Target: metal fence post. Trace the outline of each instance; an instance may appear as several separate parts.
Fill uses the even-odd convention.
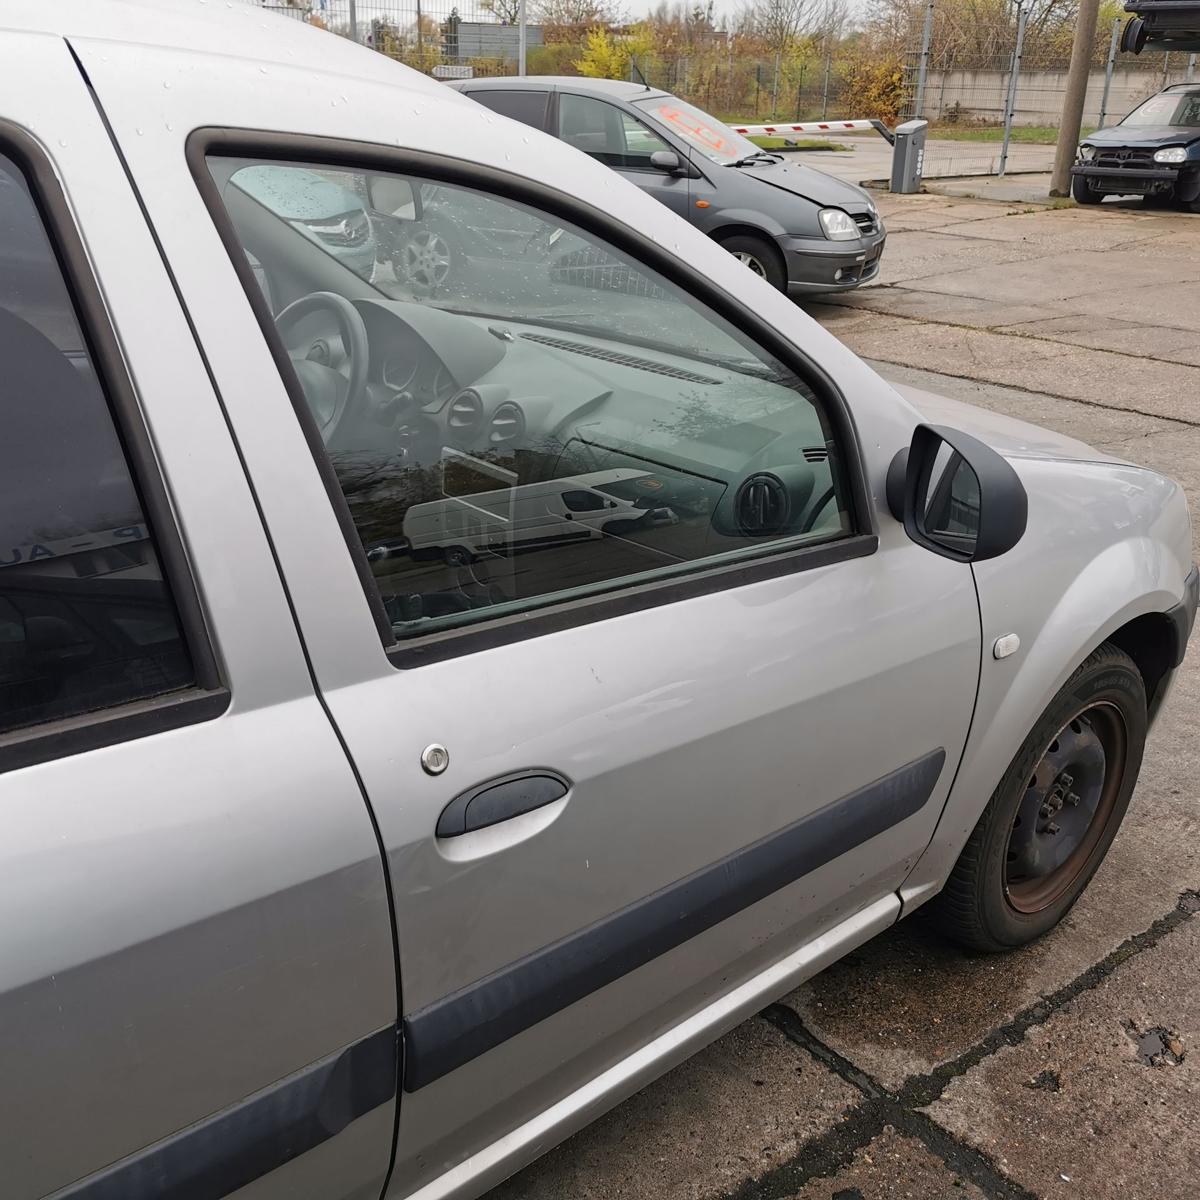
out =
[[[1111,37],[1108,57],[1106,62],[1105,77],[1098,124],[1102,129],[1105,125],[1108,111],[1108,104],[1116,57],[1121,24],[1121,18],[1113,18]]]
[[[919,66],[918,79],[913,116],[918,119],[923,116],[924,97],[929,61],[934,19],[935,0],[928,0],[922,38],[922,46]]]
[[[1170,51],[1164,52],[1163,87],[1167,86],[1169,74],[1170,62]]]
[[[1185,81],[1189,83],[1193,82],[1197,57],[1196,53],[1191,53],[1189,56],[1186,71]]]
[[[828,113],[829,95],[831,74],[832,56],[832,51],[828,49],[826,58],[823,89],[821,119],[826,120]]]
[[[1003,140],[998,172],[999,177],[1005,174],[1016,104],[1018,84],[1022,58],[1023,42],[1026,24],[1027,12],[1024,4],[1018,3],[1018,17],[1016,39],[1013,55],[1006,104]]]
[[[527,73],[527,9],[526,0],[519,0],[518,15],[519,32],[518,49],[518,75],[524,77]]]
[[[349,0],[349,28],[351,40],[359,42],[357,17],[356,0]]]

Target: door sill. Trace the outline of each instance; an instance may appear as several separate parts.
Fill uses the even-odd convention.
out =
[[[889,893],[836,925],[653,1040],[518,1128],[416,1191],[404,1193],[401,1180],[389,1191],[392,1200],[468,1200],[479,1196],[703,1047],[889,926],[900,917],[901,905],[896,893]]]

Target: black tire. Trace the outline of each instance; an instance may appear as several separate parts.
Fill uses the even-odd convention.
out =
[[[1105,856],[1127,810],[1140,768],[1148,724],[1144,682],[1135,664],[1123,651],[1106,642],[1085,660],[1038,720],[996,789],[943,889],[929,905],[929,916],[944,935],[975,951],[998,952],[1016,948],[1040,937],[1056,925],[1077,901]],[[1061,753],[1059,739],[1071,737],[1071,729],[1092,735],[1103,747],[1097,805],[1089,820],[1064,768],[1047,795],[1044,790],[1047,773],[1057,771],[1052,752]],[[1040,877],[1009,876],[1019,838],[1042,845],[1063,831],[1045,832],[1059,818],[1084,830],[1078,844],[1060,866]],[[1031,800],[1037,810],[1034,822],[1022,823],[1022,812],[1029,817]],[[1046,802],[1059,804],[1044,825]],[[1061,779],[1068,783],[1060,793]]]
[[[1093,190],[1090,186],[1087,177],[1081,176],[1073,176],[1071,186],[1072,196],[1079,205],[1096,205],[1101,203],[1103,198],[1101,194]]]
[[[449,567],[465,567],[474,562],[476,557],[467,547],[460,545],[452,545],[443,549],[443,560]]]
[[[765,279],[778,290],[786,292],[787,280],[783,262],[778,248],[765,238],[739,234],[719,239],[722,247],[743,261],[748,268]]]

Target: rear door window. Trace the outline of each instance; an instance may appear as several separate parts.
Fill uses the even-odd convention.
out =
[[[0,155],[0,403],[0,490],[0,733],[181,690],[195,680],[176,611],[131,470],[51,242],[19,168]]]
[[[541,130],[545,128],[549,96],[548,92],[500,89],[483,89],[467,93],[472,99],[499,114]]]

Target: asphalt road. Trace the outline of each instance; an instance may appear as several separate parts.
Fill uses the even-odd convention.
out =
[[[917,917],[882,935],[666,1076],[493,1192],[491,1200],[881,1200],[892,1197],[1027,1200],[1193,1200],[1200,1188],[1200,652],[1195,643],[1147,750],[1141,781],[1120,835],[1087,893],[1057,931],[1025,950],[1005,957],[968,957],[941,942]],[[810,311],[888,376],[1038,422],[1176,476],[1200,506],[1200,218],[1123,210],[1029,210],[926,196],[882,198],[890,235],[880,284]]]

